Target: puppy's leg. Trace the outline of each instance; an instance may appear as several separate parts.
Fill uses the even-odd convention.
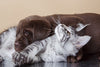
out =
[[[82,59],[83,55],[82,49],[80,49],[80,51],[75,55],[77,56],[68,56],[67,58],[67,62],[74,63],[80,61]]]
[[[98,59],[100,62],[100,55],[99,53]]]

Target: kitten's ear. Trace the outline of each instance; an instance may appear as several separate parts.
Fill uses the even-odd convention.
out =
[[[78,32],[82,30],[88,26],[89,25],[91,24],[85,24],[85,25],[81,23],[78,23],[77,26],[76,31]]]
[[[81,48],[89,42],[91,38],[90,36],[79,36],[77,40],[75,41],[77,42],[74,42],[75,47],[79,49]]]
[[[62,41],[64,38],[63,39],[64,36],[64,32],[63,34],[62,30],[59,29],[61,29],[60,26],[57,26],[55,29],[55,34],[58,40],[58,41]]]
[[[55,30],[55,34],[59,42],[64,42],[62,43],[66,42],[67,42],[67,41],[70,37],[71,32],[72,30],[70,26],[69,27],[63,24],[58,24],[60,25],[56,26]]]

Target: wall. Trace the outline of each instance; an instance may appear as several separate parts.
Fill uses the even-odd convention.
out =
[[[32,15],[43,15],[58,14],[66,14],[81,13],[85,13],[89,12],[96,13],[100,13],[100,0],[0,0],[0,31],[2,31],[7,28],[11,26],[17,25],[20,19],[21,19],[27,16]]]

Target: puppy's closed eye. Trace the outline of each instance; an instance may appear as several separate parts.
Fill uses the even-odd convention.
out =
[[[23,32],[24,36],[26,36],[27,37],[32,35],[32,32],[28,30],[24,30]]]

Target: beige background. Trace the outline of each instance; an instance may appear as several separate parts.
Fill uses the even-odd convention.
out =
[[[7,28],[11,26],[16,25],[18,24],[19,20],[27,16],[32,15],[43,15],[58,14],[66,14],[81,13],[85,13],[89,12],[96,13],[100,13],[100,0],[0,0],[0,31],[2,31]]]

